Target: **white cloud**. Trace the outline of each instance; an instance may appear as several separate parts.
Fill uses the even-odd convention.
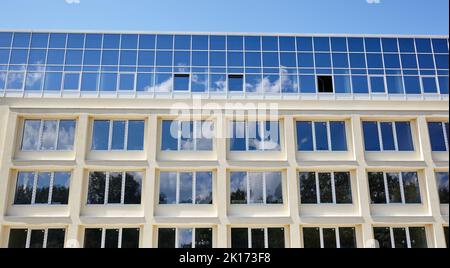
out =
[[[66,0],[64,1],[68,4],[80,4],[80,0]]]
[[[369,4],[380,4],[381,2],[381,0],[367,0],[365,1]]]

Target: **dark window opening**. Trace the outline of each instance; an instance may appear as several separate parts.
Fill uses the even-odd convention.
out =
[[[243,83],[244,79],[243,80],[243,75],[229,75],[228,77],[229,91],[234,92],[242,92],[244,87]]]
[[[190,78],[189,74],[175,74],[174,77],[174,90],[177,91],[189,91]]]
[[[318,87],[318,92],[321,93],[334,93],[333,82],[332,76],[319,76],[317,77]]]

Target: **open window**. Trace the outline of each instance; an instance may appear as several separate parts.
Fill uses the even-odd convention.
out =
[[[333,83],[333,79],[332,76],[317,76],[317,80],[318,90],[319,93],[334,93]]]
[[[244,88],[244,80],[243,75],[229,75],[228,77],[228,81],[229,91],[232,92],[242,92]]]
[[[174,77],[174,90],[177,91],[189,91],[190,78],[189,74],[175,74]]]

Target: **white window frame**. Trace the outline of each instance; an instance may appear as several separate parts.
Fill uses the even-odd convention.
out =
[[[443,133],[445,146],[447,152],[449,151],[449,147],[448,136],[447,130],[445,125],[450,123],[448,122],[443,122],[429,121],[428,124],[433,123],[439,123],[441,125]],[[431,141],[432,138],[430,134],[429,136]],[[433,152],[435,152],[434,150]]]
[[[160,174],[163,173],[176,173],[176,203],[174,204],[160,204],[158,201],[158,205],[164,205],[162,206],[169,205],[209,205],[207,204],[197,204],[196,200],[197,194],[197,173],[204,173],[201,171],[161,171]],[[181,173],[187,173],[192,174],[192,203],[180,203],[180,199],[181,181],[180,176],[181,178]],[[211,179],[212,187],[214,187],[213,185],[214,173],[211,171],[204,171],[205,172],[207,173],[211,173]],[[161,186],[159,188],[159,196],[161,193]],[[161,185],[161,176],[159,176],[160,183],[159,184]],[[213,189],[210,190],[213,192]]]
[[[73,144],[72,145],[73,148],[70,150],[62,150],[58,149],[58,145],[60,128],[60,122],[63,121],[72,121],[74,122],[76,127],[76,120],[72,119],[34,119],[28,118],[30,119],[24,119],[23,121],[22,138],[20,149],[23,152],[70,152],[74,150],[75,144]],[[25,149],[23,148],[23,144],[25,137],[25,125],[27,121],[40,121],[40,124],[38,136],[38,141],[37,148],[36,150],[30,149]],[[56,138],[54,142],[54,148],[56,149],[50,150],[46,150],[42,149],[43,139],[43,134],[44,122],[46,122],[47,121],[56,121]],[[75,135],[76,129],[75,129],[73,134]],[[74,143],[75,143],[75,139],[74,138]]]
[[[55,173],[66,173],[70,174],[69,182],[72,178],[72,176],[71,172],[67,172],[63,171],[59,172],[43,171],[31,171],[32,174],[33,172],[33,184],[32,195],[31,204],[14,204],[14,206],[31,206],[29,205],[37,206],[41,206],[45,205],[52,206],[66,206],[69,204],[52,204],[54,183]],[[48,198],[48,202],[46,203],[40,203],[36,204],[35,202],[36,197],[38,180],[40,172],[41,173],[50,173],[49,193]],[[17,184],[20,172],[21,173],[28,172],[26,171],[19,171],[18,173],[17,171],[16,182],[16,186],[14,194],[14,201],[17,193]]]
[[[9,229],[9,232],[14,229],[26,230],[27,232],[27,236],[26,241],[25,248],[30,248],[31,239],[31,235],[32,231],[44,231],[44,235],[43,246],[44,249],[47,248],[48,232],[49,230],[60,229],[65,231],[65,240],[67,231],[65,228],[59,228],[55,227],[49,228],[24,228],[16,227],[18,228],[13,227]],[[9,234],[8,238],[8,242],[9,242],[10,236]]]
[[[196,247],[196,233],[197,229],[206,229],[211,230],[211,241],[213,244],[214,240],[214,235],[213,228],[209,227],[198,227],[192,228],[172,227],[160,227],[159,226],[158,231],[161,229],[174,229],[175,231],[175,248],[177,249],[181,248],[180,241],[180,234],[181,230],[191,230],[192,232],[191,242],[192,244],[192,249],[195,249]],[[159,245],[160,238],[158,233],[157,242]]]
[[[340,229],[343,228],[353,228],[355,231],[355,238],[356,236],[356,228],[353,226],[343,226],[339,227],[304,227],[302,229],[302,234],[304,229],[305,228],[315,228],[319,229],[319,232],[320,246],[322,249],[325,248],[324,234],[323,233],[324,229],[333,229],[335,230],[336,238],[336,248],[339,249],[341,248],[340,233]]]
[[[404,205],[411,204],[406,202],[404,185],[403,174],[404,172],[383,172],[384,188],[386,195],[386,203],[384,203],[388,205],[393,204],[400,204]],[[389,186],[387,178],[387,173],[395,174],[399,175],[399,184],[402,202],[400,203],[391,202],[390,197]],[[418,173],[414,171],[416,174],[418,181],[419,185],[418,186],[420,191],[420,186],[419,175]],[[420,195],[421,200],[421,204],[423,202],[421,197]]]
[[[408,152],[414,152],[416,149],[416,145],[414,139],[412,125],[411,121],[362,121],[365,122],[375,122],[377,125],[378,136],[379,140],[380,150],[378,151],[370,151],[371,153],[384,152],[406,152],[404,151],[400,151],[399,148],[397,132],[396,125],[398,123],[409,123],[410,125],[411,132],[410,134],[412,139],[413,145],[413,150],[411,151],[405,151]],[[393,137],[395,149],[393,150],[386,150],[384,149],[383,138],[381,127],[382,122],[383,123],[391,123],[392,125]]]
[[[128,147],[128,141],[129,121],[131,120],[125,120],[117,119],[111,120],[105,119],[107,120],[98,119],[94,119],[92,123],[92,129],[94,130],[95,122],[98,121],[107,121],[109,122],[108,143],[108,148],[105,150],[97,150],[91,149],[92,151],[97,152],[122,152],[131,151],[127,149]],[[124,139],[124,149],[112,149],[112,141],[114,129],[113,130],[114,122],[125,122]],[[94,139],[94,132],[92,134],[92,142]],[[137,121],[141,121],[143,120],[139,120]],[[91,147],[92,149],[92,144]]]
[[[102,230],[101,243],[101,247],[102,249],[105,248],[106,235],[106,231],[109,230],[119,230],[118,241],[118,248],[122,248],[122,237],[123,229],[139,229],[139,243],[140,245],[141,232],[141,228],[137,227],[135,228],[131,227],[107,228],[100,228],[90,227],[84,229],[84,238],[86,235],[86,230],[89,229],[100,229]]]
[[[296,122],[309,122],[311,123],[312,133],[313,151],[301,151],[298,147],[299,152],[303,153],[314,152],[322,153],[329,152],[340,152],[342,151],[337,151],[333,150],[332,146],[331,129],[331,122],[340,122],[344,123],[345,134],[347,135],[347,125],[345,120],[340,120],[332,121],[334,120],[322,121],[318,120],[310,121],[305,121],[299,120]],[[326,123],[327,132],[327,136],[328,150],[319,150],[317,149],[317,145],[316,130],[315,123]],[[348,152],[348,144],[347,137],[346,135],[347,150],[342,152]],[[296,126],[296,130],[298,133],[298,129]]]
[[[271,121],[271,120],[267,121],[263,120],[235,120],[231,121],[231,126],[230,126],[232,130],[235,130],[235,127],[236,123],[244,123],[245,133],[245,146],[246,148],[244,152],[278,152],[282,150],[281,147],[282,146],[281,141],[281,122],[280,120],[274,121],[276,120]],[[276,122],[278,125],[279,139],[278,143],[280,147],[280,150],[274,150],[266,149],[265,146],[265,140],[262,141],[262,149],[260,150],[250,150],[250,139],[249,135],[250,131],[250,124],[248,123],[256,123],[256,124],[259,128],[260,135],[263,140],[265,136],[266,138],[266,128],[265,128],[267,123],[273,123],[271,122]],[[235,139],[234,134],[233,132],[230,138]],[[231,151],[231,147],[229,147],[230,151],[235,153],[239,151]]]
[[[245,227],[243,228],[247,229],[248,235],[248,248],[251,249],[253,248],[252,241],[252,230],[259,230],[263,229],[264,231],[264,246],[267,250],[269,247],[268,229],[283,229],[284,238],[285,242],[285,248],[286,246],[286,228],[284,227],[255,227],[245,228]],[[233,227],[230,229],[239,229],[239,227]]]
[[[380,227],[383,228],[389,228],[390,234],[391,246],[394,250],[396,248],[395,245],[395,240],[394,229],[405,229],[406,232],[407,248],[412,248],[412,246],[410,234],[410,229],[411,227],[416,228],[424,228],[425,230],[426,239],[428,239],[426,228],[422,226],[411,226],[406,227]]]
[[[90,183],[90,177],[91,173],[98,172],[104,173],[105,175],[105,191],[104,204],[89,204],[87,203],[88,206],[105,205],[109,206],[120,205],[139,205],[137,204],[125,204],[125,194],[126,178],[126,174],[129,173],[133,173],[136,171],[122,171],[114,172],[94,171],[90,171],[88,177],[89,175],[88,182],[88,191],[89,193]],[[119,173],[122,175],[121,190],[121,199],[120,203],[109,203],[109,192],[110,178],[111,173]],[[142,172],[137,171],[136,173],[141,173],[142,177],[143,176]],[[142,200],[141,203],[142,205]]]
[[[246,183],[247,193],[246,191],[247,197],[247,203],[245,204],[231,204],[231,198],[230,200],[230,204],[233,205],[254,205],[258,206],[265,205],[283,205],[285,201],[284,200],[284,193],[283,196],[283,203],[279,204],[271,204],[267,203],[267,184],[266,177],[267,173],[278,173],[282,176],[280,176],[282,187],[284,185],[283,178],[283,173],[280,171],[265,171],[263,172],[245,172],[246,174]],[[261,203],[252,203],[250,199],[251,188],[250,185],[250,174],[262,174],[263,186],[263,202]],[[230,181],[231,179],[231,174],[236,172],[231,171],[233,172],[230,172]]]
[[[207,150],[198,150],[198,140],[200,140],[204,138],[204,137],[199,137],[198,132],[202,133],[202,131],[199,131],[198,127],[203,128],[203,124],[208,123],[212,123],[210,124],[214,127],[212,128],[215,129],[215,125],[213,121],[211,120],[163,120],[163,122],[166,121],[172,121],[172,124],[176,122],[178,131],[177,136],[177,148],[176,152],[209,152],[214,150],[214,143],[212,138],[208,140],[211,140],[212,146],[211,150],[205,151]],[[185,123],[193,124],[193,128],[191,131],[192,138],[194,143],[194,148],[191,150],[182,149],[181,147],[182,139],[182,124]],[[161,139],[165,139],[164,138],[163,134]],[[179,92],[183,92],[181,91],[176,91]]]

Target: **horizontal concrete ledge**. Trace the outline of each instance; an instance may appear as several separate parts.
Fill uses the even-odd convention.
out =
[[[107,224],[114,225],[133,224],[137,224],[141,225],[146,223],[146,221],[145,217],[96,217],[82,216],[81,215],[80,220],[82,224]]]
[[[378,167],[382,168],[387,167],[387,168],[392,167],[400,167],[419,168],[424,168],[428,167],[427,163],[424,161],[368,161],[367,164],[370,167]]]
[[[29,168],[36,167],[42,168],[49,167],[56,167],[54,166],[61,167],[72,167],[77,164],[75,160],[30,160],[14,159],[12,162],[13,168],[18,167],[31,167]]]
[[[251,225],[251,224],[258,225],[281,225],[294,224],[294,222],[292,218],[288,217],[241,217],[231,216],[227,218],[228,223],[227,221],[226,223],[230,224]]]
[[[26,217],[8,216],[4,216],[4,221],[6,225],[10,224],[11,225],[34,225],[45,224],[46,226],[50,225],[58,225],[73,224],[72,219],[69,217],[46,217],[48,216],[42,217]]]
[[[188,225],[217,224],[221,224],[220,218],[216,217],[164,217],[158,216],[154,218],[154,223],[157,224],[170,224],[175,225],[179,224]]]
[[[436,161],[434,162],[436,166],[436,167],[440,168],[444,168],[448,169],[449,167],[449,161]]]
[[[365,221],[363,217],[355,216],[306,216],[300,216],[300,218],[301,224],[305,224],[312,225],[316,224],[321,225],[326,225],[331,223],[334,225],[343,225],[347,224],[352,225],[357,224],[361,224],[365,223]]]
[[[436,221],[434,217],[432,216],[374,216],[373,215],[372,220],[374,224],[431,224],[435,222]]]
[[[288,161],[281,161],[261,160],[246,160],[245,162],[239,161],[228,161],[228,168],[239,168],[244,167],[263,168],[281,168],[285,167],[286,168],[290,166]]]
[[[89,169],[89,166],[96,167],[100,166],[111,167],[124,166],[128,166],[140,168],[144,168],[149,166],[147,160],[105,160],[89,160],[89,159],[85,161],[85,167]]]
[[[220,165],[218,161],[211,161],[193,160],[195,161],[190,160],[182,161],[184,160],[174,161],[166,161],[158,160],[156,163],[156,168],[175,168],[173,167],[182,168],[195,168],[216,167]]]
[[[356,161],[297,161],[297,165],[301,167],[322,167],[326,166],[330,167],[334,166],[343,167],[347,167],[354,168],[359,166],[359,163]]]

